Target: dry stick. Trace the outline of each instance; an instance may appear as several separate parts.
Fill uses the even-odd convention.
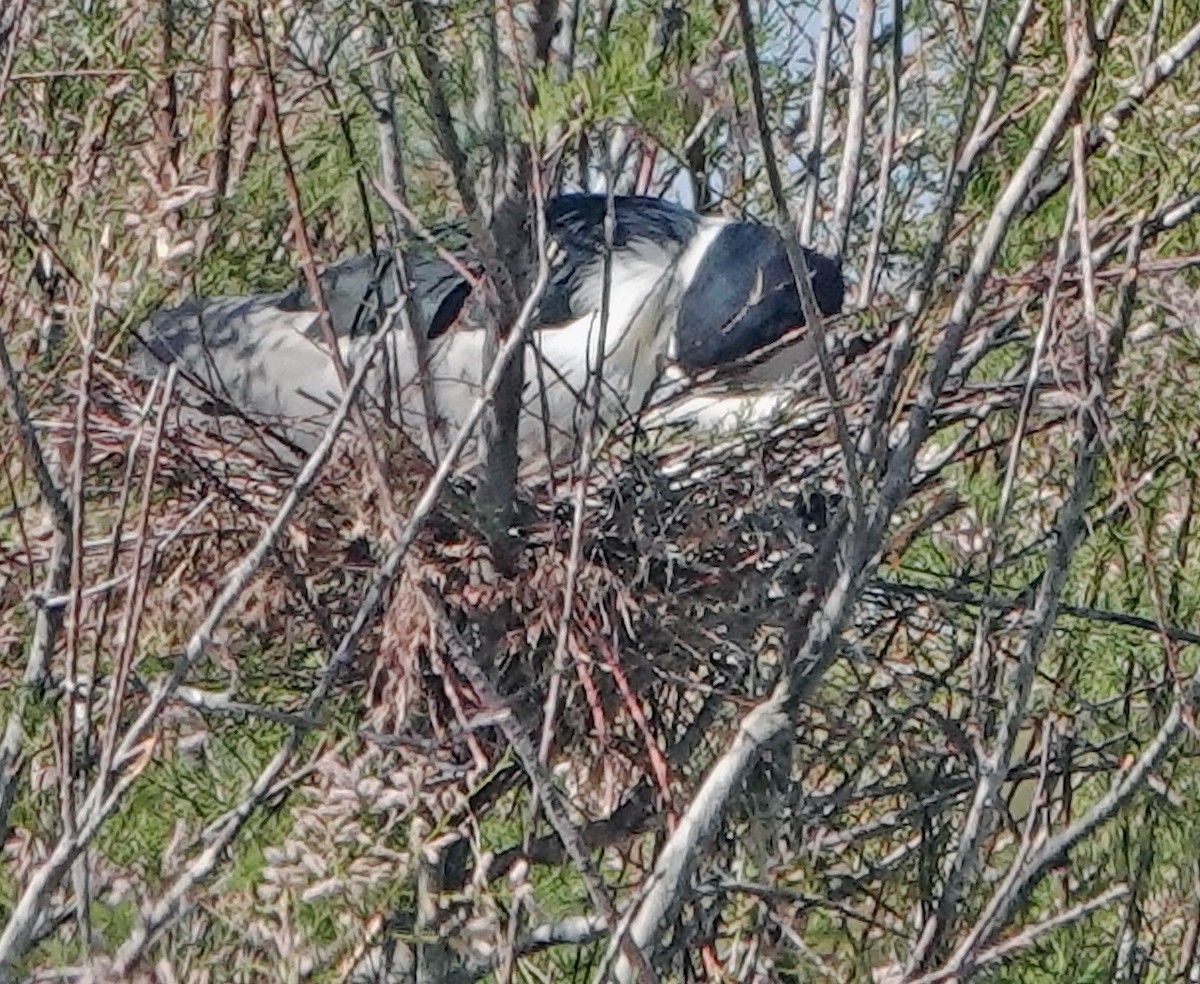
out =
[[[8,331],[0,332],[0,369],[3,373],[10,419],[14,422],[21,447],[26,459],[28,467],[32,470],[44,503],[50,508],[55,526],[67,534],[72,522],[70,510],[50,471],[35,430],[20,384],[19,378],[7,347],[6,338],[11,335],[11,318]],[[15,312],[10,308],[11,316],[15,319]]]
[[[1012,909],[1044,874],[1047,869],[1081,838],[1113,815],[1149,778],[1156,764],[1184,730],[1187,713],[1194,699],[1199,677],[1193,677],[1188,687],[1178,689],[1167,719],[1152,742],[1135,764],[1091,810],[1060,834],[1048,840],[996,904],[988,933],[993,936],[1003,925]],[[1101,367],[1095,390],[1102,393],[1110,383],[1122,346],[1125,332],[1132,312],[1136,281],[1138,252],[1141,242],[1139,235],[1131,246],[1128,272],[1122,290],[1118,317],[1101,355]],[[1098,426],[1093,418],[1086,418],[1084,424],[1092,423],[1090,441],[1094,451],[1101,443]],[[1077,166],[1081,166],[1086,155],[1081,142],[1075,157]]]
[[[836,251],[840,255],[844,253],[848,245],[863,149],[867,101],[871,62],[871,43],[876,9],[875,0],[858,0],[852,54],[852,65],[846,131],[837,183],[833,221]]]
[[[27,5],[27,0],[18,0],[0,8],[0,46],[4,46],[5,54],[3,65],[0,69],[0,104],[6,93],[9,78],[17,78],[11,73],[19,38],[16,28],[24,14],[24,9]]]
[[[752,710],[743,720],[729,746],[707,775],[655,862],[646,893],[631,922],[628,935],[637,948],[652,959],[656,940],[665,927],[667,918],[681,901],[679,897],[699,853],[715,836],[723,821],[726,808],[740,790],[746,771],[761,760],[762,749],[791,725],[789,687],[785,680],[777,685],[772,696]],[[635,979],[632,967],[623,955],[614,968],[613,979],[624,984]]]
[[[843,459],[849,489],[852,526],[857,526],[863,518],[864,502],[855,446],[848,427],[836,377],[826,343],[823,318],[814,294],[809,270],[802,250],[796,239],[794,228],[786,203],[781,179],[774,153],[763,93],[761,75],[748,0],[738,0],[747,63],[751,81],[754,109],[765,164],[775,206],[777,222],[781,229],[792,272],[799,294],[806,323],[814,333],[816,351],[824,384],[828,395]],[[865,4],[873,4],[874,0],[861,0]]]
[[[83,845],[89,843],[120,802],[151,759],[155,743],[147,741],[100,809],[91,812],[73,837],[60,837],[52,849],[48,858],[34,871],[11,911],[0,938],[0,980],[5,980],[8,973],[23,958],[44,911],[48,897],[58,886],[65,872]]]
[[[1149,531],[1146,527],[1143,512],[1117,468],[1115,478],[1119,492],[1125,494],[1130,504],[1130,513],[1140,540],[1143,564],[1146,572],[1149,591],[1158,623],[1164,627],[1167,623],[1167,610]],[[1080,211],[1080,248],[1085,316],[1090,336],[1095,334],[1097,343],[1103,345],[1103,340],[1098,336],[1095,288],[1095,262],[1086,211]],[[1072,161],[1076,176],[1084,176],[1087,156],[1085,137],[1082,124],[1077,124],[1074,133]],[[1183,679],[1178,668],[1176,649],[1169,635],[1160,633],[1169,669],[1177,687],[1182,686]],[[1145,235],[1144,220],[1139,220],[1131,231],[1130,249],[1139,250]],[[1115,459],[1108,436],[1102,429],[1100,437],[1106,451]],[[1086,189],[1085,181],[1077,177],[1077,196],[1082,202]],[[1110,363],[1106,370],[1111,374],[1116,368]]]
[[[800,700],[815,686],[836,654],[838,633],[862,587],[868,563],[877,552],[890,518],[906,495],[915,455],[927,432],[933,410],[986,276],[1034,173],[1057,142],[1096,68],[1094,53],[1089,49],[1075,66],[1029,152],[1003,192],[979,244],[927,383],[910,417],[907,436],[894,453],[871,527],[861,531],[845,552],[847,556],[835,572],[830,562],[816,566],[834,580],[813,599],[820,602],[810,616],[805,608],[793,629],[804,633],[805,640],[789,663],[789,676],[778,685],[773,696],[746,716],[735,741],[713,768],[654,866],[653,884],[630,930],[636,943],[644,949],[664,919],[677,906],[699,850],[716,831],[747,769],[754,763],[761,748],[791,727],[788,707]],[[841,515],[832,524],[828,547],[831,552],[843,522]],[[1112,7],[1120,7],[1124,0],[1112,0]]]
[[[94,285],[99,278],[104,249],[102,244],[96,258],[93,281],[93,293],[81,342],[82,363],[74,424],[73,462],[70,491],[71,528],[70,567],[70,615],[67,621],[63,673],[63,684],[77,691],[79,686],[78,671],[79,639],[83,616],[84,489],[90,446],[88,422],[95,358],[95,342],[99,306]],[[74,837],[76,824],[76,786],[75,734],[76,711],[74,696],[69,692],[60,704],[59,749],[60,808],[63,836]],[[86,960],[91,941],[90,906],[87,857],[84,851],[71,866],[81,960]],[[90,722],[91,702],[95,687],[95,667],[94,660],[86,698],[87,718]]]
[[[142,485],[142,499],[135,536],[129,581],[118,634],[120,644],[104,717],[106,723],[95,784],[102,790],[107,789],[113,768],[115,748],[125,704],[127,683],[132,669],[138,626],[145,607],[150,580],[148,569],[143,579],[142,572],[147,541],[154,484],[170,402],[178,374],[178,366],[172,365],[169,369],[159,404],[159,410]]]
[[[542,728],[537,750],[537,763],[544,768],[548,764],[554,724],[557,716],[562,680],[566,667],[566,652],[573,614],[581,558],[587,481],[592,469],[595,439],[600,412],[612,286],[612,255],[615,226],[614,182],[612,178],[612,160],[606,160],[608,190],[604,225],[605,250],[602,262],[602,287],[597,344],[597,361],[589,375],[583,406],[587,418],[579,464],[574,477],[576,482],[567,575],[563,596],[563,612],[557,629],[552,671],[543,710]],[[540,269],[548,271],[549,258],[546,246],[548,239],[545,217],[545,190],[541,184],[541,168],[533,167],[537,213],[537,239]],[[532,113],[536,94],[530,89],[522,64],[518,63],[518,89],[529,132],[535,132]],[[546,452],[549,460],[551,452],[548,414],[542,365],[539,359],[539,380],[546,433]],[[605,924],[611,926],[614,910],[597,876],[589,891],[602,893],[607,911],[604,916]],[[524,840],[527,849],[538,809],[546,809],[541,798],[535,795]],[[568,854],[583,854],[580,833],[571,826],[574,843],[563,842]],[[515,916],[510,923],[510,940],[514,952],[518,921]],[[644,964],[644,958],[635,950],[633,960]],[[549,55],[549,47],[541,49],[543,58]],[[514,50],[520,50],[514,35],[512,42]],[[542,9],[542,15],[550,16],[550,9]]]
[[[806,183],[804,203],[800,221],[799,235],[802,242],[812,243],[819,194],[822,159],[822,144],[834,25],[838,15],[833,0],[821,0],[821,28],[813,67],[812,90],[810,94],[808,140],[809,150],[805,160]]]
[[[875,458],[876,467],[882,470],[888,448],[882,432],[894,411],[894,403],[900,391],[900,381],[913,356],[913,334],[917,320],[925,308],[960,202],[979,159],[995,134],[991,127],[1013,65],[1019,53],[1021,41],[1034,9],[1034,0],[1022,0],[1022,6],[1015,15],[1006,38],[1001,68],[976,118],[970,137],[948,172],[937,214],[937,227],[929,242],[915,283],[906,300],[905,311],[892,342],[879,383],[874,392],[874,405],[866,435],[866,454]],[[984,0],[976,23],[972,60],[968,76],[967,92],[973,91],[984,47],[985,31],[989,30],[992,0]],[[967,132],[971,100],[964,98],[956,125],[954,147],[960,147]]]
[[[70,583],[72,513],[51,474],[35,431],[6,342],[7,332],[0,332],[0,369],[3,373],[9,416],[14,423],[28,467],[33,471],[44,502],[50,511],[53,522],[52,543],[48,569],[42,594],[46,597],[58,597],[66,592]],[[21,682],[8,715],[0,745],[0,836],[7,833],[9,812],[16,795],[16,787],[22,769],[22,749],[25,739],[26,716],[49,672],[50,660],[62,628],[64,610],[55,606],[38,605]]]
[[[861,280],[861,293],[857,305],[863,309],[870,309],[878,275],[879,256],[882,244],[895,148],[898,113],[900,81],[903,58],[903,34],[904,12],[903,0],[893,0],[892,15],[892,43],[889,64],[885,123],[875,198],[875,214]]]
[[[946,967],[912,980],[908,984],[935,984],[962,976],[969,976],[970,972],[982,969],[1030,948],[1044,936],[1051,932],[1079,921],[1100,909],[1124,898],[1129,892],[1127,885],[1119,884],[1107,889],[1098,896],[1076,905],[1062,913],[1026,928],[1009,939],[975,955],[967,967],[956,969]]]
[[[266,76],[265,96],[267,114],[275,133],[283,166],[283,175],[291,209],[296,241],[301,257],[301,266],[313,301],[326,345],[339,382],[343,389],[348,385],[349,378],[324,293],[304,218],[303,207],[292,161],[279,112],[275,73],[272,62],[263,6],[257,7],[260,47],[259,58]],[[380,493],[380,506],[385,517],[392,526],[400,525],[393,494],[361,406],[353,403],[351,414],[362,435],[361,442],[367,457],[369,467]]]
[[[569,818],[568,808],[549,773],[539,760],[537,750],[512,708],[496,690],[476,657],[445,612],[441,599],[426,591],[429,607],[440,625],[442,634],[451,642],[451,652],[456,667],[476,692],[484,707],[493,711],[501,711],[496,722],[528,775],[539,803],[583,880],[589,899],[608,927],[618,926],[617,913],[605,887],[593,865],[585,842]],[[622,955],[636,968],[636,980],[648,984],[656,980],[645,955],[630,937],[620,936]]]
[[[303,497],[309,492],[329,454],[367,373],[369,358],[360,365],[322,437],[258,542],[238,563],[200,626],[196,629],[166,682],[152,691],[143,710],[131,724],[113,756],[113,761],[125,761],[139,757],[138,746],[144,745],[144,754],[152,753],[155,743],[151,737],[159,713],[181,684],[195,661],[205,652],[216,629],[268,555],[273,552],[278,539]],[[72,837],[62,837],[50,855],[29,880],[0,938],[0,970],[20,959],[34,929],[38,913],[48,894],[57,887],[67,866],[117,806],[134,777],[127,773],[109,792],[94,785],[82,805],[80,830]],[[373,339],[372,351],[382,341],[387,325]],[[416,534],[410,521],[408,542]]]
[[[1165,5],[1163,0],[1153,0],[1148,25],[1144,35],[1144,44],[1145,48],[1143,57],[1144,65],[1143,70],[1156,58],[1154,53],[1158,45],[1161,31]]]
[[[113,593],[111,589],[140,577],[140,554],[138,564],[124,574],[117,573],[125,540],[125,524],[145,427],[138,426],[125,451],[126,461],[119,495],[113,510],[114,516],[108,561],[102,580],[87,587],[83,596],[102,595],[100,616],[97,620],[94,647],[98,652],[108,638],[109,620],[112,614]],[[160,379],[156,377],[150,383],[138,414],[138,423],[145,423],[161,395]],[[141,523],[150,507],[150,501],[144,497],[141,501],[137,526],[141,529]],[[167,384],[172,385],[177,372],[174,366],[168,368]],[[144,544],[135,538],[135,550]],[[118,636],[123,645],[123,637]]]
[[[408,235],[407,222],[402,212],[393,209],[393,226],[398,234],[389,237],[399,297],[404,299],[399,313],[401,330],[410,338],[417,361],[418,379],[432,458],[435,463],[439,460],[444,436],[435,388],[429,369],[429,353],[428,326],[423,324],[416,298],[413,294],[407,248],[399,250],[401,244],[407,245]],[[406,202],[407,194],[397,117],[398,109],[388,69],[391,64],[390,55],[385,59],[382,55],[371,60],[372,107],[375,113],[380,157],[381,183],[388,191],[387,201]],[[374,41],[377,50],[384,48],[382,33],[376,33]],[[399,374],[393,360],[388,360],[398,381]],[[389,346],[389,355],[395,352],[395,346]]]
[[[538,749],[538,760],[543,766],[548,763],[562,680],[566,667],[566,649],[571,626],[582,547],[587,481],[593,465],[594,434],[599,416],[603,383],[602,374],[611,301],[613,240],[615,232],[614,187],[611,158],[606,158],[606,209],[604,223],[605,252],[602,261],[602,286],[597,364],[589,376],[585,398],[589,422],[584,434],[579,472],[575,477],[571,538],[566,582],[563,595],[563,611],[558,627],[551,675],[544,706],[541,734]]]
[[[1200,20],[1197,20],[1177,42],[1147,65],[1123,97],[1112,106],[1089,132],[1085,148],[1085,156],[1089,157],[1111,140],[1112,134],[1142,106],[1148,98],[1173,76],[1180,66],[1200,48]],[[1024,210],[1027,215],[1037,210],[1066,183],[1071,172],[1071,160],[1066,160],[1053,167],[1034,187]]]
[[[146,950],[169,923],[187,908],[187,898],[202,881],[206,879],[226,855],[229,847],[254,810],[275,789],[275,780],[287,765],[299,742],[298,736],[307,732],[301,728],[294,731],[287,741],[257,778],[250,793],[235,810],[233,817],[222,831],[187,867],[155,903],[144,908],[137,922],[115,955],[111,971],[115,980],[128,979],[134,965],[143,959]]]
[[[373,186],[390,209],[402,217],[407,224],[409,230],[417,235],[437,253],[438,257],[448,264],[468,285],[472,290],[480,284],[480,278],[465,265],[459,257],[441,245],[435,234],[426,227],[415,213],[385,185],[378,181],[372,181]]]
[[[1200,213],[1200,193],[1194,193],[1161,207],[1145,220],[1145,236],[1148,238],[1177,227]],[[1130,241],[1130,233],[1125,233],[1116,237],[1108,244],[1095,250],[1093,261],[1097,268],[1107,264],[1116,253],[1122,249],[1127,249]]]
[[[293,715],[294,729],[284,745],[257,777],[249,793],[222,821],[219,829],[205,848],[153,906],[143,910],[138,923],[117,952],[111,970],[114,979],[127,979],[134,965],[143,959],[146,950],[171,921],[187,910],[187,900],[198,884],[207,878],[219,863],[227,858],[233,840],[259,805],[280,795],[311,772],[312,764],[301,767],[282,779],[278,778],[311,727],[309,714]],[[330,663],[309,702],[309,710],[315,711],[314,703],[316,691],[327,690],[332,677],[336,677],[336,665]],[[347,740],[334,745],[339,749],[348,744]]]
[[[413,0],[411,7],[417,30],[416,54],[419,65],[429,87],[430,113],[440,149],[450,167],[473,236],[478,246],[486,270],[493,280],[504,306],[516,308],[516,291],[508,271],[502,262],[493,236],[485,221],[475,189],[473,172],[459,142],[442,80],[442,68],[432,45],[435,35],[428,4],[423,0]]]
[[[213,13],[210,48],[211,79],[208,108],[215,138],[209,166],[209,184],[218,200],[228,192],[233,121],[232,74],[230,62],[233,33],[230,14],[230,0],[217,0]]]
[[[716,890],[721,893],[750,895],[773,903],[796,907],[803,911],[814,910],[831,912],[848,922],[859,922],[865,926],[880,928],[897,937],[903,937],[908,931],[908,925],[901,919],[892,917],[886,912],[865,912],[857,910],[851,905],[817,894],[775,885],[762,884],[729,878],[719,882]]]
[[[507,362],[522,345],[535,309],[549,276],[544,268],[512,331],[493,364],[481,394],[410,515],[409,521],[364,597],[344,637],[306,703],[302,718],[313,718],[355,650],[357,640],[378,609],[402,561],[433,506],[504,373]],[[257,778],[250,792],[232,813],[208,846],[148,912],[122,946],[117,957],[121,966],[131,967],[170,922],[183,911],[191,889],[209,876],[238,832],[259,805],[273,795],[277,779],[297,747],[303,731],[298,729]],[[238,567],[239,573],[253,554],[256,563],[246,573],[242,586],[274,546],[274,542],[296,503],[296,492],[304,478],[327,458],[337,431],[344,422],[351,402],[365,375],[366,359],[359,369],[326,432],[285,502],[270,530]],[[221,616],[236,597],[236,592],[218,613],[206,620],[203,638],[206,642]],[[394,325],[389,316],[372,339],[371,355]],[[174,693],[183,679],[178,667],[167,687]],[[155,697],[161,707],[163,687]],[[228,588],[219,602],[231,593]]]
[[[1194,676],[1190,684],[1191,693],[1176,697],[1162,726],[1139,758],[1114,784],[1112,788],[1080,818],[1060,833],[1048,839],[1032,858],[996,909],[991,936],[1004,925],[1013,907],[1022,900],[1051,868],[1065,857],[1074,845],[1110,819],[1146,785],[1163,756],[1188,732],[1188,708],[1200,690],[1200,676]]]

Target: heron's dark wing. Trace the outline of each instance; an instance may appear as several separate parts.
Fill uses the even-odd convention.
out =
[[[395,304],[397,297],[397,279],[394,267],[398,254],[383,251],[377,255],[362,255],[331,266],[319,278],[335,334],[340,337],[370,334],[378,327],[380,314]],[[458,316],[470,290],[470,285],[450,264],[438,257],[412,256],[408,260],[411,287],[424,325],[430,338],[434,338],[446,331]],[[316,306],[307,284],[302,284],[279,300],[279,308],[285,311],[315,310]],[[320,325],[315,323],[310,332],[320,335]]]
[[[564,323],[585,316],[597,309],[602,291],[605,238],[606,195],[569,194],[556,197],[547,203],[547,222],[551,253],[551,277],[539,308],[539,321],[544,324]],[[657,198],[618,196],[614,198],[613,285],[619,288],[623,272],[633,263],[641,261],[660,264],[665,272],[695,235],[700,220],[696,214],[675,204]]]
[[[714,239],[680,298],[676,358],[686,370],[695,371],[730,364],[768,346],[806,322],[782,238],[770,227],[754,223],[729,223]],[[845,291],[839,262],[805,248],[817,301],[824,315],[836,313],[841,309]]]

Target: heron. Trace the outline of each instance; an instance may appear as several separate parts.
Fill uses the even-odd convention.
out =
[[[610,260],[605,225],[610,200],[605,195],[561,194],[546,203],[548,281],[534,313],[524,350],[524,386],[517,438],[523,457],[557,459],[577,448],[581,435],[594,419],[606,424],[641,411],[669,366],[677,381],[737,364],[802,331],[806,321],[783,239],[770,225],[699,214],[664,199],[614,195]],[[385,251],[337,262],[320,276],[321,293],[343,364],[351,369],[371,352],[373,334],[385,325],[388,352],[365,383],[367,395],[382,398],[385,366],[390,366],[403,430],[428,454],[436,456],[435,433],[452,433],[466,421],[486,379],[486,319],[474,315],[472,274],[480,269],[467,255],[457,264],[439,256]],[[341,377],[325,343],[318,302],[306,285],[278,293],[193,299],[152,316],[138,332],[151,358],[138,363],[143,372],[174,363],[188,382],[192,400],[209,409],[280,424],[304,448],[327,422],[342,393]],[[840,312],[845,294],[840,260],[803,248],[817,304],[824,316]],[[394,266],[404,261],[423,343],[389,317],[400,297]],[[584,398],[593,374],[599,373],[599,407],[592,408]]]

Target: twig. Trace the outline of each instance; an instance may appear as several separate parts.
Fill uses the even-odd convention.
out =
[[[984,593],[991,593],[998,553],[1007,522],[1021,454],[1029,423],[1029,417],[1039,381],[1041,363],[1058,309],[1057,303],[1075,220],[1077,203],[1073,200],[1065,216],[1041,319],[1025,373],[1025,382],[1014,431],[1009,441],[1009,448],[994,520],[989,525],[986,533],[987,547],[984,562]],[[971,653],[973,714],[977,722],[977,730],[982,737],[985,715],[983,709],[992,705],[992,694],[987,682],[994,665],[986,644],[993,626],[991,611],[985,608],[980,610],[976,623]]]
[[[229,193],[230,162],[233,117],[232,76],[230,61],[233,36],[229,0],[217,0],[212,17],[210,52],[211,78],[208,108],[215,138],[209,165],[209,184],[218,199]]]
[[[711,769],[657,858],[648,882],[651,887],[631,922],[629,936],[642,952],[652,952],[654,942],[673,911],[682,903],[678,890],[695,863],[696,856],[715,836],[723,820],[726,807],[741,785],[747,772],[759,763],[763,749],[790,725],[790,692],[786,682],[777,685],[773,694],[747,714],[725,752]],[[614,968],[613,978],[622,984],[634,979],[632,966],[623,957]]]
[[[928,301],[935,273],[941,261],[959,205],[982,154],[995,134],[991,126],[1019,52],[1022,39],[1035,7],[1034,0],[1022,0],[1005,40],[1004,57],[997,76],[975,119],[970,137],[950,168],[936,214],[936,227],[931,236],[914,284],[906,299],[903,317],[895,333],[884,368],[873,395],[874,406],[866,434],[866,456],[875,458],[876,467],[882,469],[888,446],[883,434],[887,422],[893,415],[900,390],[900,381],[913,357],[916,324]],[[973,39],[973,57],[968,76],[966,92],[956,124],[953,146],[961,147],[970,122],[970,94],[974,89],[984,48],[984,39],[990,28],[991,0],[984,0],[979,12]]]
[[[101,745],[100,761],[95,782],[100,789],[108,788],[126,695],[126,687],[132,668],[138,627],[147,599],[149,579],[142,576],[144,552],[147,544],[153,489],[170,402],[177,376],[177,367],[171,365],[163,388],[159,411],[142,486],[142,499],[136,531],[127,592],[118,634],[119,643],[112,685],[104,717],[107,725]]]
[[[401,331],[411,340],[417,363],[418,379],[432,458],[435,463],[439,460],[445,435],[435,389],[429,369],[428,326],[423,324],[417,300],[413,295],[407,248],[399,249],[407,240],[406,218],[401,210],[393,209],[393,223],[389,224],[389,245],[395,262],[388,265],[396,282],[398,296],[404,299],[399,312]],[[388,191],[385,201],[405,202],[407,194],[397,116],[398,109],[389,74],[391,59],[382,57],[384,42],[383,33],[376,31],[373,45],[380,56],[371,60],[372,105],[375,112],[382,184]],[[388,360],[397,381],[401,378],[392,360]],[[395,353],[394,347],[389,345],[389,354]]]
[[[1088,45],[1073,66],[1028,152],[1002,192],[982,234],[949,317],[944,336],[935,353],[932,367],[910,413],[904,438],[892,454],[884,478],[868,541],[878,543],[894,510],[906,496],[917,450],[925,439],[936,402],[946,382],[952,360],[958,351],[981,294],[983,285],[1032,180],[1057,142],[1092,80],[1099,64],[1098,54]],[[1110,0],[1109,12],[1124,6],[1125,0]]]
[[[602,262],[603,283],[600,304],[600,318],[597,362],[588,376],[585,408],[588,415],[588,424],[583,436],[579,471],[574,476],[575,481],[571,536],[563,600],[563,611],[557,629],[553,665],[545,699],[541,735],[538,748],[538,760],[544,765],[548,764],[560,693],[561,683],[566,666],[566,651],[574,614],[575,596],[583,542],[583,531],[588,480],[593,464],[595,433],[602,401],[603,371],[612,287],[612,255],[615,226],[614,184],[611,158],[606,158],[606,208],[603,231],[605,241]],[[545,246],[541,250],[545,262]]]
[[[1165,82],[1172,78],[1182,64],[1200,49],[1200,20],[1197,20],[1177,42],[1148,64],[1127,91],[1101,118],[1100,122],[1089,131],[1084,150],[1085,157],[1089,157],[1107,143],[1115,131]],[[1024,207],[1024,212],[1029,215],[1036,211],[1065,184],[1071,173],[1072,163],[1069,158],[1051,168],[1037,183]]]
[[[301,265],[317,314],[328,353],[341,387],[345,389],[349,382],[349,377],[329,310],[325,298],[305,220],[298,184],[279,110],[275,71],[271,59],[264,9],[260,4],[257,8],[260,49],[259,58],[266,77],[265,93],[268,118],[274,130],[283,167],[284,181],[290,204],[296,244],[300,253]],[[395,511],[395,500],[361,405],[352,403],[350,412],[362,435],[362,445],[367,457],[370,470],[380,492],[380,505],[387,519],[395,526],[400,521]]]
[[[941,589],[893,581],[876,580],[869,583],[870,589],[903,597],[939,600],[951,603],[986,607],[999,612],[1021,612],[1030,610],[1030,603],[1010,596],[975,592],[962,588]],[[1191,645],[1200,645],[1200,632],[1191,631],[1172,624],[1162,624],[1152,619],[1121,612],[1085,606],[1060,603],[1059,614],[1083,620],[1124,626],[1158,634],[1164,634],[1173,640]]]
[[[9,414],[16,427],[24,454],[38,484],[44,503],[50,510],[53,526],[50,560],[42,593],[47,596],[65,595],[70,582],[73,516],[48,467],[35,431],[6,342],[7,332],[0,332],[0,368],[3,372]],[[8,815],[15,798],[18,778],[22,768],[22,752],[28,715],[49,672],[50,659],[62,629],[64,612],[58,608],[38,607],[20,685],[7,718],[0,746],[0,836],[8,831]]]
[[[812,242],[820,187],[825,110],[829,83],[830,59],[834,26],[838,14],[833,0],[821,0],[821,26],[813,68],[809,108],[808,151],[805,158],[806,183],[804,203],[800,219],[799,236],[802,242]]]
[[[81,368],[75,413],[69,507],[71,512],[70,583],[71,601],[66,629],[63,681],[69,686],[79,686],[79,642],[83,618],[84,488],[90,451],[89,414],[91,403],[99,300],[95,293],[107,245],[102,240],[94,265],[91,296],[81,342]],[[63,836],[71,837],[75,835],[77,786],[80,779],[76,765],[76,708],[72,699],[61,702],[59,724],[60,814]],[[90,898],[87,857],[85,852],[75,859],[71,869],[81,960],[86,960],[91,944]],[[92,688],[88,687],[85,718],[90,732]],[[84,732],[85,754],[90,733]],[[97,674],[94,660],[90,680]]]
[[[541,807],[582,878],[590,901],[608,926],[618,926],[617,914],[606,889],[592,863],[581,835],[569,819],[568,810],[545,767],[539,760],[537,749],[513,710],[498,692],[482,668],[478,655],[473,653],[445,612],[441,599],[426,591],[428,607],[440,625],[441,632],[451,643],[451,654],[457,669],[470,684],[486,708],[507,713],[500,714],[497,723],[529,778]],[[647,984],[655,979],[637,938],[631,934],[619,938],[623,959],[629,969],[629,978]]]
[[[43,501],[51,510],[56,526],[65,533],[71,528],[72,519],[66,501],[52,476],[36,434],[25,399],[20,387],[20,382],[8,350],[6,339],[12,335],[12,324],[17,312],[9,308],[9,325],[0,335],[0,370],[3,370],[9,416],[16,425],[22,450],[37,482]]]
[[[975,955],[968,966],[957,968],[947,967],[908,981],[907,984],[935,984],[959,976],[967,971],[979,970],[1029,948],[1043,936],[1050,932],[1079,921],[1094,912],[1126,896],[1129,888],[1122,883],[1111,887],[1092,899],[1078,904],[1062,913],[1026,928],[1007,940]]]
[[[409,230],[417,235],[435,250],[440,259],[447,263],[468,285],[471,289],[476,289],[480,282],[479,276],[464,264],[461,258],[443,246],[434,234],[421,221],[418,215],[408,207],[405,202],[396,196],[391,188],[379,181],[374,181],[373,185],[387,206],[407,223]]]
[[[858,0],[851,56],[852,60],[848,111],[835,196],[834,211],[832,221],[836,252],[842,256],[848,247],[859,174],[861,167],[871,63],[871,46],[876,9],[875,0]]]
[[[891,56],[889,64],[885,122],[879,158],[879,169],[875,194],[875,213],[862,275],[858,307],[870,310],[878,277],[879,259],[887,210],[896,140],[896,130],[898,117],[900,81],[903,60],[904,8],[902,0],[893,0],[891,16]]]
[[[826,343],[823,318],[812,287],[811,276],[802,250],[796,239],[794,228],[786,203],[782,182],[775,157],[766,110],[749,0],[738,0],[742,31],[751,82],[756,121],[777,217],[801,302],[806,324],[814,335],[815,349],[832,412],[850,493],[851,523],[855,527],[862,521],[864,506],[863,492],[857,462],[857,454],[847,423],[838,384]],[[861,0],[863,5],[873,7],[874,0]]]

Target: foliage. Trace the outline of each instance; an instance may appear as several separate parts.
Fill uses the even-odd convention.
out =
[[[1140,783],[1011,898],[1005,881],[1109,794],[1181,708],[1190,730],[1200,590],[1194,559],[1196,337],[1196,45],[1127,113],[1108,119],[1156,57],[1194,30],[1187,4],[1122,8],[1077,116],[1039,173],[1069,165],[1075,137],[1086,150],[1087,235],[1101,259],[1093,275],[1080,263],[1071,174],[1010,220],[902,499],[867,558],[832,658],[798,674],[828,583],[853,564],[855,537],[846,532],[831,566],[821,539],[851,497],[831,403],[815,378],[789,396],[770,429],[718,441],[616,428],[588,480],[582,552],[572,561],[572,485],[523,489],[519,561],[504,575],[468,509],[472,487],[456,479],[415,538],[345,666],[334,661],[432,471],[388,426],[341,437],[326,468],[199,651],[193,634],[280,508],[296,473],[243,426],[161,406],[123,360],[148,312],[189,295],[283,289],[312,253],[320,264],[380,242],[393,217],[376,188],[380,114],[372,58],[387,58],[410,209],[431,230],[463,211],[417,48],[432,41],[472,179],[493,166],[487,113],[496,108],[510,143],[531,140],[547,180],[593,184],[609,163],[621,191],[673,191],[685,161],[719,211],[772,214],[736,6],[582,5],[568,67],[569,21],[537,58],[532,4],[497,7],[499,106],[487,105],[488,9],[462,2],[434,7],[435,37],[419,37],[411,4],[43,3],[0,12],[0,316],[22,403],[5,402],[0,519],[0,871],[0,922],[11,929],[33,910],[25,943],[0,942],[15,974],[191,980],[353,980],[387,945],[446,961],[458,978],[590,980],[611,957],[608,934],[569,921],[597,915],[589,873],[624,913],[745,720],[793,676],[804,684],[788,708],[788,730],[746,772],[658,938],[662,979],[917,980],[952,963],[971,931],[992,980],[1158,980],[1195,973],[1195,743],[1182,724]],[[879,12],[867,91],[854,88],[853,9],[840,7],[828,78],[813,77],[819,10],[773,3],[755,13],[774,155],[796,213],[804,199],[811,86],[828,87],[814,237],[827,245],[847,229],[846,265],[862,306],[831,326],[831,368],[852,435],[866,434],[911,290],[938,234],[950,166],[1006,65],[1003,46],[1021,4],[992,4],[978,52],[971,35],[981,8],[915,3]],[[956,203],[913,327],[916,356],[897,383],[888,446],[896,455],[991,215],[1050,114],[1080,39],[1059,4],[1034,4],[987,140]],[[1044,649],[1037,610],[1092,426],[1099,458]],[[1137,303],[1114,378],[1100,381],[1101,339],[1112,331],[1130,230],[1147,222]],[[550,783],[587,839],[592,872],[578,871],[545,811]],[[867,122],[853,201],[835,204],[856,99]],[[1010,725],[1014,742],[972,842],[972,802]],[[77,863],[54,867],[54,851],[97,811],[112,799]],[[25,422],[75,523],[64,526],[40,481]],[[550,747],[548,779],[520,754],[511,722]],[[935,920],[960,845],[968,857],[949,920]],[[900,80],[894,139],[887,145],[888,72]],[[868,506],[887,490],[862,457]],[[1065,225],[1075,249],[1060,276],[1054,260]],[[570,938],[542,948],[526,937],[549,926]],[[29,886],[53,867],[58,877],[31,905]],[[900,65],[890,64],[897,8],[903,11]],[[1097,417],[1081,409],[1090,387],[1104,385]],[[1030,414],[1020,409],[1026,382],[1039,397]]]

